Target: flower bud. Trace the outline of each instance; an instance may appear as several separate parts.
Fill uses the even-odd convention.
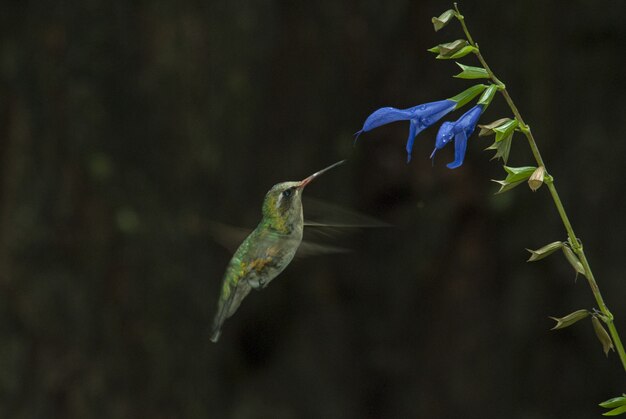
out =
[[[561,318],[551,317],[551,319],[556,321],[558,323],[551,329],[553,330],[560,329],[568,327],[581,320],[589,316],[590,312],[585,309],[581,309],[567,315]]]
[[[432,18],[432,22],[434,26],[434,31],[438,31],[447,25],[451,19],[457,16],[456,12],[454,10],[450,9],[441,14],[439,17],[434,17]]]
[[[540,260],[548,256],[563,247],[563,243],[560,241],[555,241],[544,246],[537,250],[525,249],[531,253],[530,258],[526,261],[531,262]]]
[[[570,264],[574,269],[576,273],[576,277],[579,274],[586,276],[585,270],[582,264],[579,259],[571,248],[566,245],[565,244],[562,248],[563,253]]]
[[[528,180],[528,184],[530,188],[533,192],[537,190],[542,185],[544,181],[545,171],[545,167],[543,166],[539,166],[533,173]]]
[[[611,338],[606,330],[602,325],[599,319],[595,315],[592,320],[593,327],[598,338],[602,345],[605,356],[608,356],[608,352],[611,350],[615,351]]]

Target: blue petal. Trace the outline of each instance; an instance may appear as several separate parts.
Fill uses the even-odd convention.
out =
[[[406,146],[406,150],[408,154],[407,157],[407,162],[408,164],[411,160],[411,155],[414,142],[415,138],[417,135],[421,130],[422,129],[418,129],[417,125],[412,119],[410,122],[410,126],[409,133]]]
[[[468,137],[472,134],[479,119],[484,109],[482,105],[476,105],[468,111],[458,120],[456,124],[464,131],[467,137]]]
[[[450,112],[456,107],[456,102],[447,99],[440,101],[427,103],[422,105],[419,105],[411,109],[414,114],[414,118],[418,119],[420,128],[424,129],[431,126]]]
[[[436,149],[442,149],[445,145],[451,141],[454,136],[454,128],[455,124],[451,122],[445,121],[441,126],[437,134],[436,139],[436,143],[435,145]]]
[[[383,125],[393,122],[411,119],[412,114],[410,109],[401,110],[393,107],[385,107],[377,110],[368,116],[360,132],[366,132]]]
[[[455,160],[451,163],[447,164],[447,168],[453,169],[457,168],[463,164],[467,146],[467,136],[464,130],[455,135]]]

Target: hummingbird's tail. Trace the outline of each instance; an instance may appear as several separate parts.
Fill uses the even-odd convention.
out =
[[[210,340],[214,343],[218,341],[221,334],[221,328],[226,319],[232,316],[236,311],[240,305],[242,300],[248,295],[252,288],[246,283],[242,281],[235,285],[229,283],[223,288],[221,297],[218,303],[218,309],[213,321]]]
[[[212,329],[210,340],[215,343],[218,342],[219,338],[221,334],[221,327],[218,326],[216,329],[215,325]]]

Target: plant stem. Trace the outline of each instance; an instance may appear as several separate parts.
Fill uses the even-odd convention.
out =
[[[603,320],[606,324],[624,369],[626,372],[626,353],[614,323],[614,317],[606,305],[600,291],[583,249],[582,243],[576,235],[554,184],[554,182],[546,182],[548,188],[568,236],[570,245],[572,249],[578,256],[583,266],[586,278],[600,310],[605,317]],[[523,132],[527,139],[533,155],[538,165],[544,167],[547,173],[548,172],[533,135],[529,127],[524,121],[517,107],[510,96],[506,88],[505,84],[501,82],[490,68],[481,53],[478,45],[471,36],[463,17],[456,3],[454,4],[457,16],[469,43],[476,48],[476,56],[488,74],[493,83],[497,85],[519,124],[520,130]]]

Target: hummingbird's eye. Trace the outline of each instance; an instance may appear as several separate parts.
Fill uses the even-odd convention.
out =
[[[288,198],[292,195],[293,191],[293,188],[289,188],[282,192],[282,195],[287,198]]]

